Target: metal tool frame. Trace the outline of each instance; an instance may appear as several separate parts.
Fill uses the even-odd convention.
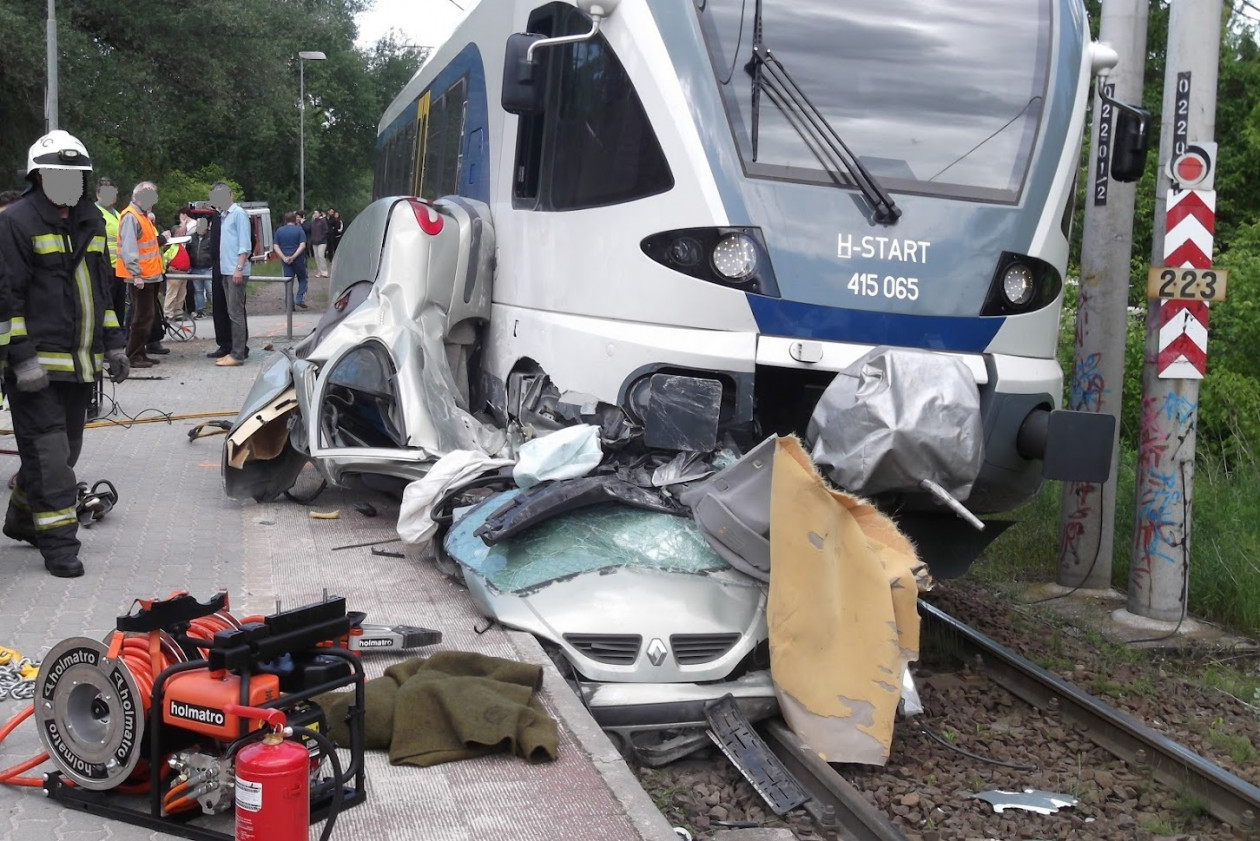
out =
[[[364,748],[365,676],[360,658],[350,651],[326,645],[343,639],[350,632],[350,619],[341,596],[312,604],[265,617],[263,623],[216,634],[207,657],[176,664],[162,671],[154,680],[147,716],[149,791],[147,809],[128,805],[120,794],[109,791],[93,791],[68,783],[59,771],[44,775],[45,794],[69,808],[198,841],[233,841],[234,835],[194,823],[197,818],[222,818],[197,812],[168,817],[162,814],[161,773],[171,734],[162,721],[162,703],[167,682],[177,674],[202,669],[226,669],[241,676],[241,705],[249,705],[249,679],[259,665],[285,654],[317,654],[342,659],[350,666],[350,674],[255,706],[287,710],[320,694],[353,685],[356,699],[347,714],[350,760],[343,771],[341,791],[333,789],[311,800],[311,824],[325,818],[335,797],[340,795],[340,811],[366,800]],[[155,604],[142,614],[118,617],[118,630],[132,632],[165,631],[178,639],[193,619],[214,614],[226,607],[226,595],[221,593],[204,605],[185,595]],[[263,731],[247,731],[242,720],[240,738],[229,749],[229,754]]]

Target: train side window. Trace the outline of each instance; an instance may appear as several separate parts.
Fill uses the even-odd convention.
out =
[[[432,199],[458,192],[465,128],[468,86],[466,77],[462,77],[430,103],[421,184],[420,197]]]
[[[408,191],[411,150],[414,144],[415,134],[414,123],[406,129],[394,132],[385,143],[377,176],[378,180],[377,195],[397,195]]]
[[[528,205],[531,198],[539,209],[564,210],[611,205],[665,192],[673,187],[674,179],[648,118],[625,70],[602,34],[592,39],[544,50],[544,112],[520,118],[514,193],[519,205]],[[548,36],[588,33],[591,21],[571,5],[549,4],[532,14],[528,31]]]
[[[397,167],[392,191],[396,194],[406,194],[410,192],[414,151],[417,134],[416,122],[409,122],[405,131],[402,135],[395,156]]]

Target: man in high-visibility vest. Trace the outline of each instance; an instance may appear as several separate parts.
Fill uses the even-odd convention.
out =
[[[118,191],[112,180],[106,177],[102,177],[97,180],[96,205],[104,221],[106,230],[106,241],[111,266],[117,258],[118,244],[118,230],[120,213],[115,207]],[[121,318],[125,312],[125,286],[111,273],[112,302],[115,313]]]
[[[27,171],[28,186],[22,198],[0,215],[0,318],[8,314],[12,329],[3,381],[12,414],[12,423],[21,463],[3,523],[3,534],[39,548],[47,570],[59,578],[83,575],[76,510],[78,491],[74,468],[81,449],[85,416],[102,363],[115,383],[125,379],[130,369],[123,348],[124,339],[107,292],[111,273],[102,218],[89,196],[86,179],[92,168],[87,151],[74,136],[56,129],[35,142],[28,152]]]
[[[156,311],[157,288],[162,279],[164,267],[155,226],[148,215],[158,200],[157,188],[152,182],[142,181],[133,188],[131,203],[120,214],[118,256],[115,264],[116,276],[130,286],[132,318],[129,326],[126,352],[132,366],[136,368],[149,368],[158,363],[145,352]]]

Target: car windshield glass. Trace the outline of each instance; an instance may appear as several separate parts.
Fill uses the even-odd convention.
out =
[[[765,1],[762,12],[762,41],[839,134],[884,186],[893,189],[1014,201],[1018,198],[1044,108],[1049,60],[1050,0],[977,0],[963,4],[943,4],[928,0],[858,0],[841,4],[830,0]],[[833,180],[803,137],[772,101],[760,99],[757,160],[751,155],[752,79],[745,69],[752,52],[755,0],[696,0],[715,74],[748,175],[829,183]]]
[[[524,592],[547,583],[585,573],[619,567],[631,567],[700,574],[728,568],[726,563],[706,542],[694,520],[615,504],[602,505],[569,513],[562,517],[539,523],[519,535],[490,546],[472,533],[492,513],[520,492],[509,491],[487,500],[455,524],[446,540],[446,549],[461,563],[480,575],[499,592]]]

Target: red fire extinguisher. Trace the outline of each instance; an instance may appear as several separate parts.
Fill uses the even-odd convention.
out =
[[[286,719],[284,711],[229,704],[224,706],[224,713],[265,721],[272,729],[262,739],[240,750],[235,760],[235,841],[307,841],[310,823],[309,787],[310,783],[310,757],[307,749],[297,742],[285,740],[283,735]]]

